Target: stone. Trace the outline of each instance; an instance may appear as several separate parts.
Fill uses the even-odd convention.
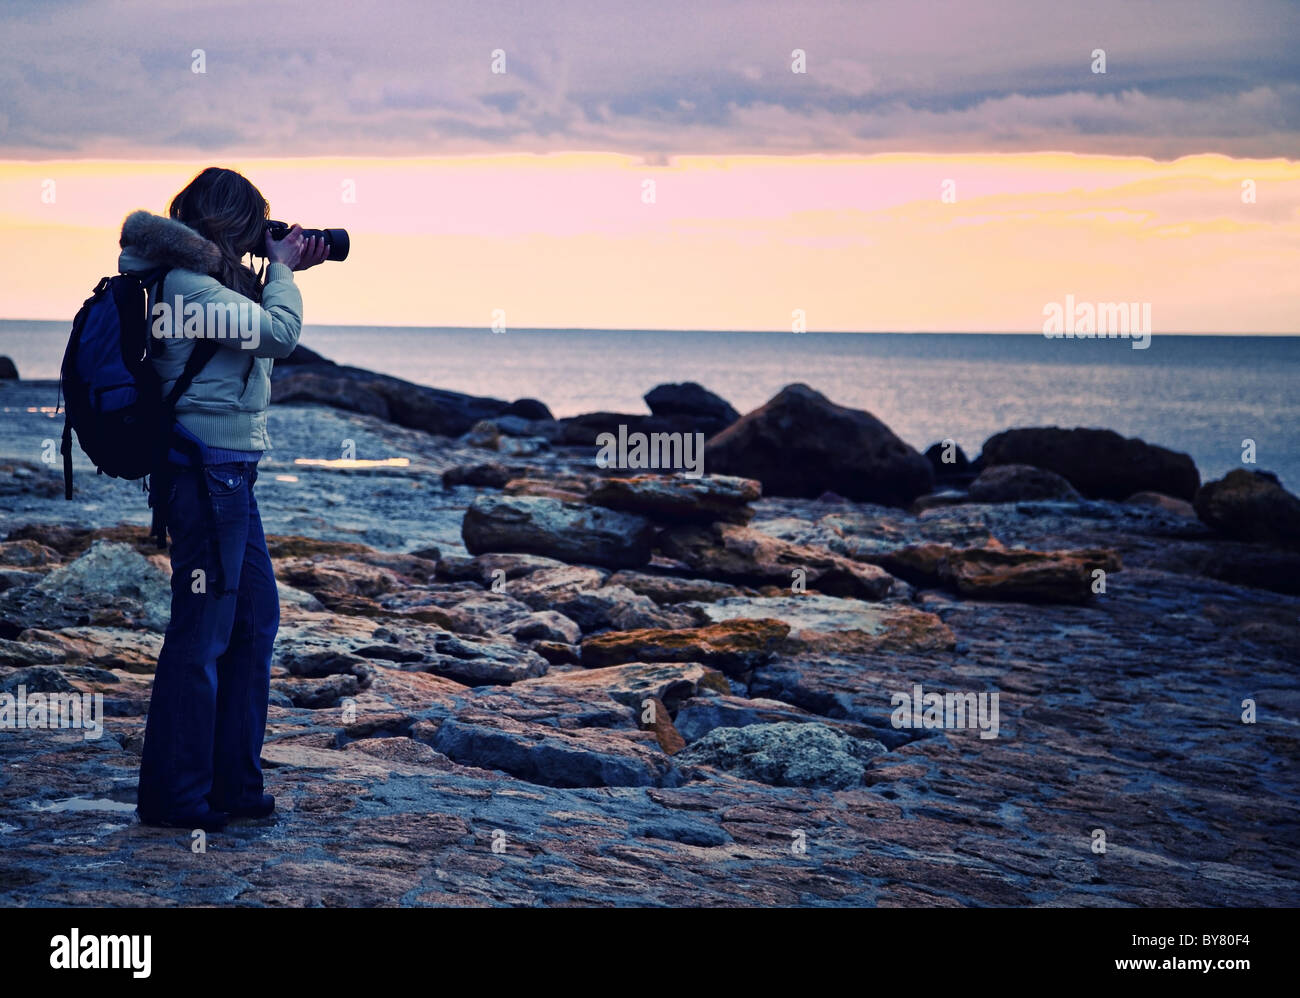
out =
[[[697,696],[704,692],[727,693],[729,688],[723,673],[695,662],[632,662],[623,664],[562,673],[553,673],[517,684],[521,688],[543,687],[561,692],[577,689],[600,690],[613,699],[639,713],[647,699],[654,699],[665,705],[667,712],[675,711],[680,702]]]
[[[902,604],[872,604],[857,600],[807,593],[797,596],[730,598],[701,605],[701,609],[712,621],[776,620],[785,624],[790,630],[780,649],[787,654],[860,655],[885,651],[923,653],[952,649],[957,644],[953,633],[936,615]]]
[[[638,594],[648,597],[660,605],[670,605],[688,602],[711,602],[733,596],[754,595],[753,590],[705,579],[695,579],[627,570],[622,570],[610,576],[607,581],[610,586],[623,586]]]
[[[1054,472],[1024,464],[999,464],[986,468],[969,486],[970,501],[988,503],[1015,502],[1027,500],[1077,500],[1082,497],[1067,480]]]
[[[704,433],[705,437],[711,437],[740,418],[739,413],[725,400],[694,382],[660,384],[645,395],[644,400],[654,416],[689,424],[693,430]]]
[[[1142,491],[1129,496],[1124,502],[1128,504],[1163,510],[1176,516],[1192,520],[1198,519],[1193,504],[1187,500],[1179,499],[1156,492],[1148,491]]]
[[[506,716],[481,716],[446,719],[427,740],[432,747],[457,763],[501,771],[528,782],[551,787],[621,787],[678,786],[682,777],[650,733],[613,731],[594,728],[566,730],[522,723]]]
[[[1282,487],[1274,475],[1237,468],[1220,480],[1208,483],[1196,493],[1194,507],[1199,519],[1216,532],[1239,540],[1269,542],[1285,545],[1300,545],[1300,499]]]
[[[903,507],[932,489],[934,478],[929,460],[894,435],[885,424],[866,412],[836,405],[806,385],[794,384],[708,441],[704,466],[710,474],[734,475],[760,480],[765,495],[813,498],[828,490],[850,499]]]
[[[738,728],[714,728],[676,755],[679,764],[708,766],[723,770],[745,779],[774,786],[823,787],[842,789],[862,785],[868,764],[887,750],[879,741],[854,738],[823,724],[782,722],[770,724],[756,724]]]
[[[507,634],[522,642],[533,641],[541,641],[556,642],[570,645],[577,644],[581,640],[582,630],[574,621],[560,613],[548,610],[534,612],[507,625],[499,633]]]
[[[658,521],[700,523],[723,521],[743,524],[752,519],[753,510],[747,505],[761,497],[761,486],[756,480],[720,475],[716,475],[693,479],[680,475],[671,476],[646,474],[628,478],[610,478],[603,481],[592,490],[586,500],[591,504],[642,515]]]
[[[1137,438],[1125,438],[1111,430],[1084,428],[1064,429],[1053,426],[1015,429],[996,434],[985,443],[982,458],[986,467],[1018,463],[1057,472],[1087,498],[1121,500],[1136,492],[1149,490],[1188,500],[1192,499],[1200,483],[1199,473],[1188,455],[1149,444]]]
[[[660,547],[666,555],[683,563],[692,571],[709,579],[743,585],[772,585],[789,588],[796,579],[796,572],[801,571],[807,588],[830,594],[873,600],[885,598],[893,590],[896,580],[878,566],[853,560],[821,549],[793,544],[752,528],[716,523],[708,527],[683,527],[664,531],[659,538]]]
[[[33,587],[6,591],[0,597],[0,617],[24,627],[52,629],[82,625],[141,627],[160,632],[165,630],[170,616],[170,578],[166,571],[125,543],[97,539],[84,555],[54,568]]]
[[[563,561],[617,568],[634,568],[649,563],[654,530],[648,519],[607,509],[580,505],[543,497],[477,496],[464,517],[462,536],[467,550],[475,555],[491,552],[529,553],[558,558]]]
[[[735,619],[706,625],[698,628],[652,629],[615,632],[587,638],[582,645],[583,665],[590,668],[633,662],[699,662],[731,675],[740,676],[769,661],[777,654],[790,629],[788,624],[775,619]]]

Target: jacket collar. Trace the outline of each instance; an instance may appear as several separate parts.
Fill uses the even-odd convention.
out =
[[[220,267],[221,255],[217,245],[180,221],[142,210],[138,210],[127,216],[123,224],[119,244],[122,250],[119,260],[119,269],[124,272],[137,271],[159,265],[165,265],[207,274],[216,271]]]

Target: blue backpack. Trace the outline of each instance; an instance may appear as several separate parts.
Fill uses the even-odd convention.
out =
[[[75,317],[61,366],[60,391],[66,412],[61,447],[63,458],[66,499],[72,499],[72,435],[74,430],[80,447],[102,475],[129,480],[140,480],[163,467],[174,418],[174,405],[218,347],[211,339],[196,343],[180,377],[164,399],[162,385],[151,361],[155,338],[150,336],[148,288],[156,283],[156,300],[161,300],[164,281],[171,268],[161,267],[141,275],[127,274],[102,278]]]

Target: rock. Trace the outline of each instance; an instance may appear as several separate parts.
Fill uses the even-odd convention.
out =
[[[343,674],[357,675],[364,689],[376,669],[375,662],[410,671],[427,672],[470,686],[510,683],[545,674],[549,666],[544,658],[510,638],[458,635],[430,625],[373,620],[362,616],[341,617],[330,614],[299,613],[281,623],[273,661],[293,675],[316,676]]]
[[[677,730],[667,707],[658,698],[648,698],[644,707],[637,715],[639,729],[653,733],[661,749],[669,756],[674,755],[685,747],[685,740]]]
[[[513,478],[506,483],[502,490],[508,495],[531,496],[540,496],[570,503],[581,503],[586,501],[588,491],[584,488],[568,487],[550,479],[525,478]]]
[[[441,480],[444,487],[463,485],[491,488],[501,488],[519,473],[496,460],[473,465],[460,465],[450,468],[443,472]]]
[[[779,394],[708,441],[704,465],[711,474],[737,475],[761,481],[764,494],[813,498],[828,490],[854,500],[902,507],[933,488],[933,472],[929,462],[871,414],[836,405],[804,384],[787,385]]]
[[[510,407],[506,402],[417,385],[397,378],[355,368],[336,365],[307,364],[282,368],[278,364],[272,371],[272,402],[312,402],[376,416],[402,426],[448,437],[459,437],[480,421],[504,415]]]
[[[61,648],[48,644],[30,641],[30,636],[33,632],[19,632],[18,640],[0,639],[0,667],[24,668],[31,666],[60,664],[68,658]]]
[[[520,641],[546,641],[571,645],[579,643],[582,633],[581,628],[571,619],[558,612],[548,610],[534,612],[507,625],[500,633],[507,634]]]
[[[1259,541],[1293,545],[1300,543],[1300,499],[1283,488],[1275,477],[1267,473],[1238,469],[1227,474],[1223,479],[1208,483],[1196,493],[1194,507],[1199,519],[1212,529],[1226,536],[1245,541]]]
[[[528,421],[553,421],[554,417],[548,407],[541,401],[531,398],[523,398],[515,401],[506,408],[505,414],[509,416],[515,416]]]
[[[1263,549],[1255,545],[1230,546],[1216,545],[1219,549],[1212,552],[1199,568],[1207,576],[1237,585],[1252,587],[1290,595],[1300,595],[1300,552],[1293,548]]]
[[[1093,598],[1094,572],[1099,569],[1109,573],[1123,568],[1119,556],[1113,551],[1099,550],[1046,551],[986,547],[982,548],[951,549],[941,553],[936,563],[939,581],[959,594],[978,598],[1038,602],[1084,603]],[[926,551],[923,558],[929,564],[936,552]]]
[[[740,676],[769,661],[778,651],[790,628],[778,619],[739,619],[720,622],[696,628],[666,629],[648,629],[609,633],[586,639],[582,645],[583,665],[591,668],[633,662],[697,662],[711,666],[729,675]]]
[[[681,701],[695,697],[706,691],[729,693],[729,687],[723,674],[709,667],[693,662],[673,662],[655,663],[633,662],[626,664],[561,673],[554,673],[517,684],[517,688],[543,687],[561,692],[577,689],[600,690],[613,699],[639,713],[648,699],[656,699],[670,712],[675,711]]]
[[[823,787],[842,789],[862,785],[868,762],[887,751],[879,741],[853,738],[822,723],[786,723],[757,724],[739,728],[715,728],[675,756],[679,764],[709,766],[729,772],[744,779],[776,786]]]
[[[0,542],[0,565],[26,568],[58,564],[62,559],[60,553],[54,549],[31,539],[16,540]]]
[[[415,634],[399,635],[393,650],[400,667],[407,670],[429,672],[471,686],[487,684],[507,684],[545,674],[550,665],[537,653],[517,643],[427,629]],[[358,650],[357,654],[368,657],[382,658],[384,649],[376,644]],[[413,651],[419,654],[412,660],[406,656]],[[381,630],[375,637],[385,638]]]
[[[986,468],[969,486],[970,501],[988,503],[1015,502],[1027,500],[1077,500],[1082,497],[1065,478],[1051,471],[1024,464],[1000,464]]]
[[[141,627],[160,632],[166,629],[170,614],[170,580],[167,572],[125,543],[96,540],[87,552],[74,560],[56,567],[38,583],[28,589],[6,591],[0,598],[0,617],[24,627],[53,628],[88,625]]]
[[[953,633],[937,616],[905,605],[881,605],[817,594],[806,593],[798,596],[731,598],[700,606],[708,618],[717,622],[762,619],[778,620],[790,629],[780,649],[789,654],[865,655],[884,651],[921,653],[953,649],[956,643]]]
[[[285,695],[295,707],[310,709],[323,709],[337,707],[341,699],[355,696],[359,691],[358,681],[354,675],[332,675],[323,677],[306,678],[300,677],[273,680],[271,688]]]
[[[1194,520],[1198,518],[1193,503],[1156,492],[1144,491],[1133,494],[1123,501],[1127,504],[1164,510],[1176,516]]]
[[[472,581],[487,589],[499,580],[513,580],[543,569],[567,570],[571,567],[559,560],[535,555],[500,553],[491,553],[473,557],[445,556],[438,561],[436,578],[457,581]],[[592,569],[598,579],[603,579],[607,573]]]
[[[5,355],[0,355],[0,380],[19,380],[19,375],[16,366],[11,358]]]
[[[982,458],[986,467],[1009,464],[1024,464],[1052,471],[1064,477],[1080,492],[1089,498],[1120,500],[1139,491],[1153,491],[1188,500],[1192,499],[1200,482],[1199,474],[1191,457],[1133,438],[1126,439],[1111,430],[1083,428],[1064,429],[1053,427],[1015,429],[996,434],[985,443]]]
[[[566,445],[587,448],[596,448],[598,436],[604,433],[618,435],[620,427],[626,427],[628,434],[637,433],[672,432],[674,426],[670,421],[643,414],[627,414],[602,411],[567,417],[558,421],[560,429],[559,441]]]
[[[647,596],[659,605],[670,605],[688,602],[710,602],[734,596],[753,595],[753,591],[724,583],[700,579],[693,579],[628,570],[622,570],[609,577],[607,581],[610,586],[623,586],[640,595]]]
[[[317,595],[324,591],[374,597],[393,591],[401,586],[398,577],[390,571],[356,561],[325,557],[280,559],[275,563],[276,575],[288,584]]]
[[[435,749],[460,764],[502,771],[522,780],[550,787],[617,787],[676,786],[682,781],[678,770],[657,745],[653,734],[586,728],[567,730],[520,722],[507,716],[483,713],[444,720],[427,742]]]
[[[644,518],[599,507],[589,507],[542,497],[477,496],[466,514],[462,528],[463,541],[472,555],[493,552],[528,553],[554,557],[567,561],[616,568],[636,568],[650,561],[654,527]]]
[[[65,676],[62,671],[56,668],[40,666],[20,668],[0,677],[0,692],[17,696],[19,687],[23,687],[28,695],[35,693],[70,693],[77,692],[76,688]]]
[[[694,479],[679,475],[668,476],[647,474],[628,478],[609,478],[600,483],[586,498],[591,504],[642,515],[654,519],[672,522],[701,523],[724,521],[743,524],[752,519],[753,511],[747,505],[761,496],[761,484],[751,479],[715,475]]]
[[[793,544],[752,528],[728,524],[714,524],[709,527],[674,528],[660,535],[659,544],[666,555],[684,563],[694,572],[709,579],[745,585],[772,585],[788,588],[796,578],[795,571],[802,571],[806,587],[830,594],[873,600],[888,597],[896,582],[886,571],[877,566],[857,561],[820,549]]]
[[[557,609],[573,600],[580,592],[598,589],[603,585],[609,573],[600,569],[584,566],[573,566],[556,563],[560,567],[544,567],[518,575],[512,579],[508,574],[505,590],[508,594],[535,610]],[[505,556],[479,556],[483,559]]]
[[[850,722],[828,719],[779,700],[760,698],[750,699],[728,694],[709,694],[690,698],[680,704],[674,718],[675,729],[686,742],[694,742],[716,728],[737,728],[760,724],[783,723],[821,723],[857,738],[873,738],[875,733],[870,728]]]
[[[490,420],[481,420],[473,425],[467,433],[461,438],[461,442],[467,445],[492,450],[498,450],[501,439],[501,434],[497,424]]]
[[[300,344],[298,344],[287,358],[276,359],[275,368],[290,366],[317,365],[325,367],[338,367],[336,363],[327,359],[318,353]]]
[[[18,636],[19,641],[44,647],[69,663],[87,664],[108,669],[118,669],[137,674],[150,674],[154,672],[163,642],[163,635],[157,632],[117,627],[66,627],[55,631],[32,628],[22,631]]]
[[[965,486],[979,474],[983,463],[972,463],[962,449],[952,441],[940,441],[931,445],[924,453],[933,470],[935,482],[942,486]]]
[[[654,416],[689,423],[693,429],[710,437],[740,419],[739,413],[725,400],[694,382],[658,385],[643,397]]]
[[[702,622],[699,614],[688,608],[663,608],[650,599],[623,587],[606,585],[596,589],[577,591],[555,602],[555,609],[578,624],[585,634],[611,629],[621,631],[649,628],[675,628],[692,626]]]

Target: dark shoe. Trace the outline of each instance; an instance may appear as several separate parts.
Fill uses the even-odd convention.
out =
[[[230,816],[227,812],[210,810],[188,816],[173,818],[164,818],[146,815],[137,810],[137,814],[142,824],[157,827],[181,828],[190,830],[199,829],[210,832],[218,832],[224,829]]]
[[[275,807],[275,797],[270,794],[262,794],[259,802],[247,806],[230,808],[228,812],[231,818],[247,818],[258,819],[265,818],[271,815]]]

